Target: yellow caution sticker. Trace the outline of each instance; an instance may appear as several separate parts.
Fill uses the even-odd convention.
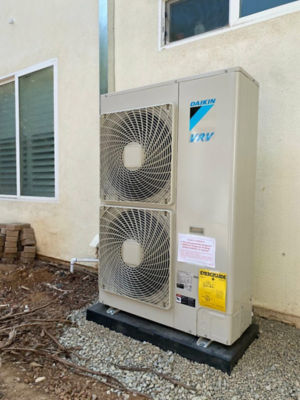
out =
[[[198,289],[199,301],[199,305],[220,311],[226,312],[226,300],[227,278],[227,273],[214,272],[209,270],[200,269],[199,272],[199,287]]]

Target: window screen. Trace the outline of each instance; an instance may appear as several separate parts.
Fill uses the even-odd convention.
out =
[[[170,1],[166,3],[167,21],[167,42],[172,42],[196,35],[228,25],[229,21],[229,0],[180,0],[176,1]]]
[[[54,112],[53,89],[53,68],[51,67],[23,76],[19,78],[19,112],[20,134],[20,165],[21,187],[21,195],[26,196],[55,197],[55,169],[54,146]]]
[[[15,122],[15,89],[14,82],[4,84],[0,85],[0,194],[5,195],[16,195],[17,190],[16,179],[16,145]]]
[[[279,6],[296,1],[297,0],[241,0],[240,17],[242,17],[259,12],[272,8]]]

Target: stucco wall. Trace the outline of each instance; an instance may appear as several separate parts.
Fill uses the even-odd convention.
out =
[[[172,48],[158,51],[158,2],[154,0],[130,0],[130,8],[125,0],[116,0],[115,9],[115,74],[116,90],[120,90],[230,67],[243,66],[260,84],[260,93],[256,201],[254,272],[254,303],[264,307],[300,316],[300,209],[299,205],[300,193],[300,78],[300,49],[299,44],[300,12],[292,14]]]
[[[58,139],[59,161],[59,198],[57,203],[0,200],[0,222],[30,222],[35,229],[38,243],[38,250],[40,254],[67,260],[72,256],[82,256],[93,255],[93,251],[88,245],[92,238],[98,231],[99,165],[98,161],[99,101],[98,44],[98,0],[49,0],[41,2],[40,0],[0,0],[0,77],[16,71],[53,58],[57,58],[58,72]],[[8,24],[10,17],[15,18],[15,24]]]

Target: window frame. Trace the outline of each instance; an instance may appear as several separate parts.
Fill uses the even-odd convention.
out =
[[[300,0],[293,1],[293,2],[272,8],[243,17],[239,17],[240,9],[240,0],[229,0],[229,25],[227,26],[206,32],[193,36],[176,41],[171,42],[167,42],[166,31],[167,33],[166,24],[166,19],[165,15],[166,11],[166,2],[169,0],[158,0],[159,18],[158,40],[159,40],[158,46],[159,50],[170,48],[198,40],[217,35],[237,29],[260,22],[275,18],[284,15],[298,11],[300,11]],[[179,0],[171,0],[171,2],[181,1]]]
[[[0,76],[0,85],[5,84],[10,82],[14,82],[15,88],[15,123],[16,145],[16,165],[17,195],[12,195],[0,194],[0,200],[32,201],[33,202],[58,202],[58,136],[58,123],[57,84],[57,59],[52,59],[50,60],[36,64],[26,68],[4,76]],[[53,67],[53,95],[54,117],[54,177],[55,181],[54,188],[55,196],[53,197],[27,196],[21,195],[20,157],[20,137],[19,114],[19,78],[30,73],[32,73],[49,67]]]

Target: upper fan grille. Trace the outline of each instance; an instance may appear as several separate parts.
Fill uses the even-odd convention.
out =
[[[99,280],[101,288],[116,294],[128,297],[154,305],[163,308],[168,308],[170,301],[169,297],[170,271],[170,221],[168,212],[144,210],[142,209],[126,209],[109,207],[102,212],[100,223],[100,265]],[[132,266],[126,263],[122,254],[123,247],[129,240],[141,247],[143,255],[139,265]]]
[[[148,202],[170,204],[171,198],[172,140],[172,105],[164,105],[102,115],[101,122],[101,141],[100,145],[101,161],[101,195],[104,200]],[[133,168],[128,167],[124,158],[124,151],[131,143],[140,146],[142,154],[134,156],[132,161],[137,165]]]

